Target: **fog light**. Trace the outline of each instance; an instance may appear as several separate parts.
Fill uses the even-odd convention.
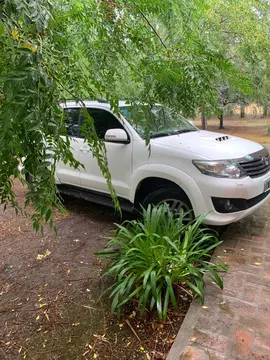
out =
[[[229,211],[233,209],[233,205],[230,200],[226,200],[224,203],[224,207],[226,211]]]

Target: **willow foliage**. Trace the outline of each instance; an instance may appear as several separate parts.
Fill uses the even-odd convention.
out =
[[[24,178],[17,167],[21,161],[24,171],[33,175],[34,182],[28,186],[26,203],[32,202],[36,213],[32,216],[34,227],[38,229],[43,220],[50,221],[52,204],[57,203],[54,184],[55,163],[61,160],[76,167],[80,165],[73,158],[69,148],[69,140],[66,135],[62,111],[58,108],[59,101],[69,98],[76,99],[84,107],[83,98],[106,97],[116,111],[119,97],[126,97],[132,102],[141,102],[145,104],[162,103],[186,115],[194,115],[196,109],[206,105],[210,108],[216,107],[218,102],[217,84],[228,78],[238,78],[239,70],[222,46],[213,46],[213,33],[217,31],[217,38],[221,37],[223,29],[217,26],[217,17],[212,14],[213,5],[217,5],[217,13],[222,7],[221,1],[207,0],[135,0],[131,2],[126,0],[1,0],[0,5],[0,197],[3,204],[10,203],[20,211],[13,189],[12,179],[17,178],[24,184]],[[104,143],[97,138],[92,120],[89,116],[87,123],[91,131],[87,131],[87,140],[96,157],[117,206],[117,199],[111,182]],[[256,5],[265,6],[263,2],[245,0],[249,10]],[[260,13],[248,12],[253,14],[260,21]],[[235,1],[225,1],[233,5]]]

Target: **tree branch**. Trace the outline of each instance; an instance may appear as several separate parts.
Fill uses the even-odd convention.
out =
[[[150,27],[165,49],[167,49],[167,47],[160,36],[156,30],[153,26],[148,19],[140,9],[138,9],[139,12],[143,18],[147,23]]]

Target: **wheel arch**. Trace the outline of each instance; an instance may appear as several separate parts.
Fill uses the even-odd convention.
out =
[[[137,209],[140,203],[142,203],[145,198],[151,193],[158,189],[166,187],[167,188],[171,188],[178,189],[182,191],[184,196],[190,201],[190,200],[187,194],[181,186],[170,180],[164,178],[156,177],[149,177],[144,179],[143,179],[138,185],[136,190],[134,204]]]
[[[146,182],[149,187],[149,184],[153,185],[150,189],[152,193],[157,180],[159,185],[169,184],[174,187],[180,188],[184,193],[186,195],[192,206],[196,216],[202,213],[205,213],[204,199],[200,190],[198,186],[194,180],[187,174],[181,170],[174,167],[162,164],[145,164],[134,171],[131,181],[131,191],[129,199],[135,205],[139,195],[138,191],[142,190],[142,185]]]

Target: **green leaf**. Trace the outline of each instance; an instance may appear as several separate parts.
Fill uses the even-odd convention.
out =
[[[167,288],[165,295],[165,296],[163,307],[163,311],[162,318],[165,322],[167,316],[168,306],[169,302],[170,294],[169,288]]]
[[[0,21],[0,37],[5,35],[5,27],[3,23],[3,22]]]
[[[45,221],[48,222],[52,214],[52,210],[50,209],[48,209],[45,216]]]

